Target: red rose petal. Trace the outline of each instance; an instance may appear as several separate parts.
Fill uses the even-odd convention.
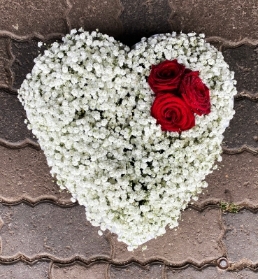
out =
[[[198,114],[199,115],[205,115],[209,113],[210,113],[211,106],[210,101],[210,93],[208,87],[205,85],[197,74],[195,74],[199,72],[190,72],[184,76],[181,82],[180,89],[179,91],[185,101],[192,110],[194,112]]]
[[[187,130],[191,128],[195,125],[195,118],[193,113],[189,107],[184,101],[183,99],[172,94],[167,93],[165,94],[161,94],[156,97],[153,103],[151,110],[151,115],[157,119],[157,124],[160,124],[163,131],[168,131],[179,132]]]
[[[181,81],[183,73],[184,73],[185,67],[184,65],[178,63],[176,59],[175,59],[171,61],[170,60],[166,60],[157,65],[153,65],[150,74],[148,78],[148,82],[151,88],[154,92],[155,94],[164,93],[172,93],[173,91],[177,91],[179,85]]]

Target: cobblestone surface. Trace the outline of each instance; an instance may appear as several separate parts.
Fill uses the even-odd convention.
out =
[[[183,212],[177,229],[168,229],[166,234],[148,242],[131,252],[127,251],[126,245],[121,242],[116,241],[116,237],[113,235],[112,239],[113,243],[113,257],[114,261],[126,261],[136,259],[141,262],[145,262],[156,258],[164,260],[171,263],[182,264],[187,260],[191,260],[200,263],[216,259],[224,254],[224,250],[221,241],[224,231],[221,223],[220,222],[220,211],[217,209],[208,209],[202,212],[189,209]]]
[[[85,260],[101,256],[109,259],[111,251],[110,245],[103,235],[101,238],[98,234],[98,229],[90,225],[85,218],[85,208],[80,206],[75,206],[68,209],[46,203],[41,203],[34,207],[28,205],[22,204],[12,207],[0,205],[1,218],[3,223],[0,233],[2,245],[1,257],[6,258],[14,257],[18,254],[24,255],[30,259],[34,259],[38,256],[46,255],[51,258],[70,259],[77,256]]]
[[[72,28],[78,28],[82,27],[86,30],[92,31],[98,29],[102,32],[116,37],[120,35],[123,31],[123,27],[119,18],[123,8],[119,0],[114,0],[104,1],[92,0],[70,0],[71,8],[68,15],[69,20]]]
[[[9,48],[10,44],[10,40],[7,38],[0,38],[0,86],[6,88],[10,87],[11,79],[9,65],[10,65],[12,58],[10,54]]]
[[[258,121],[257,117],[258,113],[258,103],[254,101],[247,99],[242,100],[235,101],[235,109],[236,113],[234,118],[230,121],[230,126],[224,134],[225,138],[224,139],[224,143],[227,147],[232,148],[237,148],[242,146],[240,145],[244,145],[251,146],[257,148],[258,146]]]
[[[206,34],[206,36],[218,36],[235,41],[239,41],[244,38],[247,37],[251,39],[257,39],[258,18],[257,20],[258,3],[253,1],[248,1],[244,2],[240,0],[215,0],[211,2],[202,0],[194,1],[188,0],[184,1],[176,0],[168,0],[172,10],[169,20],[172,27],[175,26],[185,32],[190,32],[194,31],[199,33],[202,32]]]
[[[258,215],[249,211],[245,210],[237,214],[229,213],[222,216],[225,221],[226,229],[225,240],[224,240],[227,247],[227,254],[229,260],[235,262],[239,261],[244,258],[249,260],[254,263],[258,263]]]
[[[32,265],[20,262],[19,262],[11,264],[1,265],[0,266],[0,275],[1,279],[36,279],[34,278],[41,279],[48,279],[48,273],[49,263],[45,262],[38,262]]]
[[[257,206],[258,204],[258,156],[252,154],[248,152],[244,152],[237,155],[231,155],[223,154],[222,158],[222,162],[218,163],[218,169],[208,176],[206,180],[209,184],[208,188],[204,189],[203,194],[200,195],[198,201],[193,203],[201,207],[206,204],[219,202],[220,201],[224,201],[230,203]]]
[[[77,263],[69,266],[62,266],[54,265],[51,269],[51,279],[107,279],[106,275],[108,270],[108,264],[104,263],[99,263],[88,265],[88,266]]]
[[[19,89],[21,85],[27,74],[28,73],[30,73],[33,67],[34,63],[34,58],[36,58],[41,52],[39,47],[38,49],[38,41],[40,40],[33,40],[22,42],[24,41],[18,41],[12,40],[11,47],[12,55],[14,56],[14,60],[11,66],[11,68],[13,79],[13,88],[15,89]]]
[[[237,88],[239,92],[246,91],[252,93],[258,93],[258,81],[256,77],[256,74],[258,70],[258,46],[253,46],[243,45],[236,48],[223,49],[223,54],[226,62],[230,64],[231,68],[235,73],[235,78],[237,81]]]
[[[24,0],[8,1],[1,1],[0,4],[1,16],[0,25],[0,29],[2,32],[4,31],[8,34],[12,33],[15,36],[19,36],[23,37],[32,36],[38,34],[42,36],[46,35],[50,33],[65,33],[68,31],[65,17],[68,6],[65,0],[61,0],[57,2],[44,0],[46,1],[37,0],[33,1],[28,0],[22,1]]]
[[[123,24],[124,30],[121,40],[128,45],[132,45],[136,43],[144,36],[146,37],[155,34],[167,32],[171,30],[168,19],[171,12],[168,2],[156,0],[150,1],[126,0],[120,0],[124,7],[124,10],[120,17]],[[174,28],[175,32],[177,30]]]
[[[111,266],[110,271],[110,279],[130,279],[135,277],[136,276],[140,279],[162,279],[162,274],[163,266],[158,264],[154,264],[145,266],[140,266],[135,264],[131,264],[123,267],[117,267]]]
[[[185,278],[194,279],[256,279],[257,277],[257,273],[255,273],[249,270],[243,270],[236,272],[230,272],[216,268],[217,267],[210,267],[199,270],[195,268],[191,267],[188,267],[188,268],[180,270],[176,270],[168,269],[167,272],[167,279],[187,279]]]
[[[257,77],[258,58],[257,54],[258,38],[258,4],[254,1],[217,0],[210,2],[204,0],[192,1],[166,0],[162,1],[152,0],[109,0],[105,1],[87,0],[35,1],[7,0],[0,3],[1,14],[0,23],[0,204],[0,278],[9,279],[89,279],[124,279],[128,278],[153,279],[209,278],[238,279],[253,279],[258,277],[257,217],[258,201],[258,139],[257,112],[258,88]],[[25,113],[16,98],[16,92],[26,75],[33,67],[33,60],[44,48],[38,50],[37,41],[53,42],[73,28],[84,27],[86,31],[98,29],[132,46],[142,37],[154,34],[175,31],[205,33],[208,41],[222,51],[237,80],[238,97],[235,103],[236,114],[225,134],[223,161],[218,164],[219,168],[207,177],[208,187],[196,202],[183,212],[179,227],[175,230],[168,230],[165,235],[149,242],[132,252],[128,252],[124,244],[117,242],[116,237],[107,232],[102,236],[98,236],[98,228],[92,226],[86,221],[84,208],[71,203],[69,193],[61,192],[50,175],[45,156],[24,124]],[[218,260],[224,256],[229,263],[227,271],[218,268]],[[239,213],[232,213],[236,205],[240,205],[242,209]]]
[[[0,146],[0,159],[1,163],[0,174],[1,177],[0,182],[0,200],[12,202],[18,201],[22,198],[35,202],[41,199],[51,199],[55,201],[65,202],[69,202],[71,195],[66,193],[65,191],[60,192],[59,188],[53,181],[53,179],[50,174],[50,169],[47,164],[46,159],[42,151],[38,151],[30,147],[19,149],[11,149]]]
[[[13,142],[21,141],[27,138],[29,138],[36,141],[32,133],[28,130],[24,121],[26,118],[26,113],[22,105],[19,101],[16,95],[12,94],[9,94],[2,90],[0,90],[0,138]]]

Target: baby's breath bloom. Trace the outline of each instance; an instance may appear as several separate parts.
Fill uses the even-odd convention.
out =
[[[67,188],[72,194],[72,201],[76,201],[85,206],[86,216],[93,226],[100,226],[99,235],[106,229],[118,234],[118,239],[126,243],[130,250],[164,233],[167,225],[171,228],[177,227],[180,213],[191,199],[196,200],[198,195],[207,185],[205,178],[214,168],[214,161],[220,161],[222,135],[234,114],[232,97],[236,94],[235,83],[222,54],[204,40],[204,35],[167,33],[154,36],[148,39],[144,38],[131,50],[111,37],[95,31],[91,33],[73,29],[70,34],[64,37],[61,44],[55,42],[43,55],[37,56],[32,73],[27,75],[17,95],[27,111],[28,128],[32,130],[47,158],[51,171],[61,189]],[[150,114],[150,109],[154,99],[154,95],[145,79],[150,75],[151,65],[159,64],[165,59],[176,59],[192,70],[200,72],[200,76],[210,90],[211,112],[207,115],[195,115],[196,124],[192,129],[182,132],[180,136],[175,132],[162,132],[156,121]]]

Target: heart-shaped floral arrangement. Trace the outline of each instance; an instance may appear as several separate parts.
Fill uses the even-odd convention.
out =
[[[161,34],[143,39],[131,49],[109,36],[96,32],[89,33],[81,30],[73,30],[64,38],[61,44],[55,42],[44,54],[35,59],[35,65],[31,73],[27,75],[18,93],[19,98],[26,110],[29,122],[28,126],[36,136],[45,154],[52,173],[61,189],[68,189],[76,201],[85,206],[87,219],[95,226],[100,226],[100,232],[108,229],[118,235],[118,240],[125,242],[130,250],[147,241],[165,233],[166,226],[173,228],[177,226],[180,212],[185,209],[191,198],[195,199],[207,184],[204,179],[214,168],[215,160],[221,160],[221,145],[224,131],[233,115],[233,97],[236,93],[234,76],[225,62],[221,53],[204,40],[204,35],[188,34]]]

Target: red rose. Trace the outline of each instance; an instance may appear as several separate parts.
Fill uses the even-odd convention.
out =
[[[185,74],[181,82],[180,87],[180,92],[184,100],[192,110],[194,112],[200,115],[206,114],[210,113],[210,107],[211,109],[210,100],[210,95],[208,87],[203,83],[199,76],[199,71],[194,71],[196,72],[192,72]]]
[[[152,116],[157,119],[157,124],[160,124],[163,131],[167,131],[180,132],[192,128],[195,124],[195,119],[194,114],[189,107],[182,98],[176,96],[172,94],[167,93],[165,94],[159,94],[155,99],[152,106],[151,111]]]
[[[154,92],[155,94],[162,93],[166,93],[170,92],[177,91],[179,84],[181,81],[183,73],[184,73],[185,67],[184,65],[178,63],[176,59],[172,60],[173,61],[166,60],[157,65],[152,65],[151,71],[149,76],[148,78],[148,82],[151,88]]]

